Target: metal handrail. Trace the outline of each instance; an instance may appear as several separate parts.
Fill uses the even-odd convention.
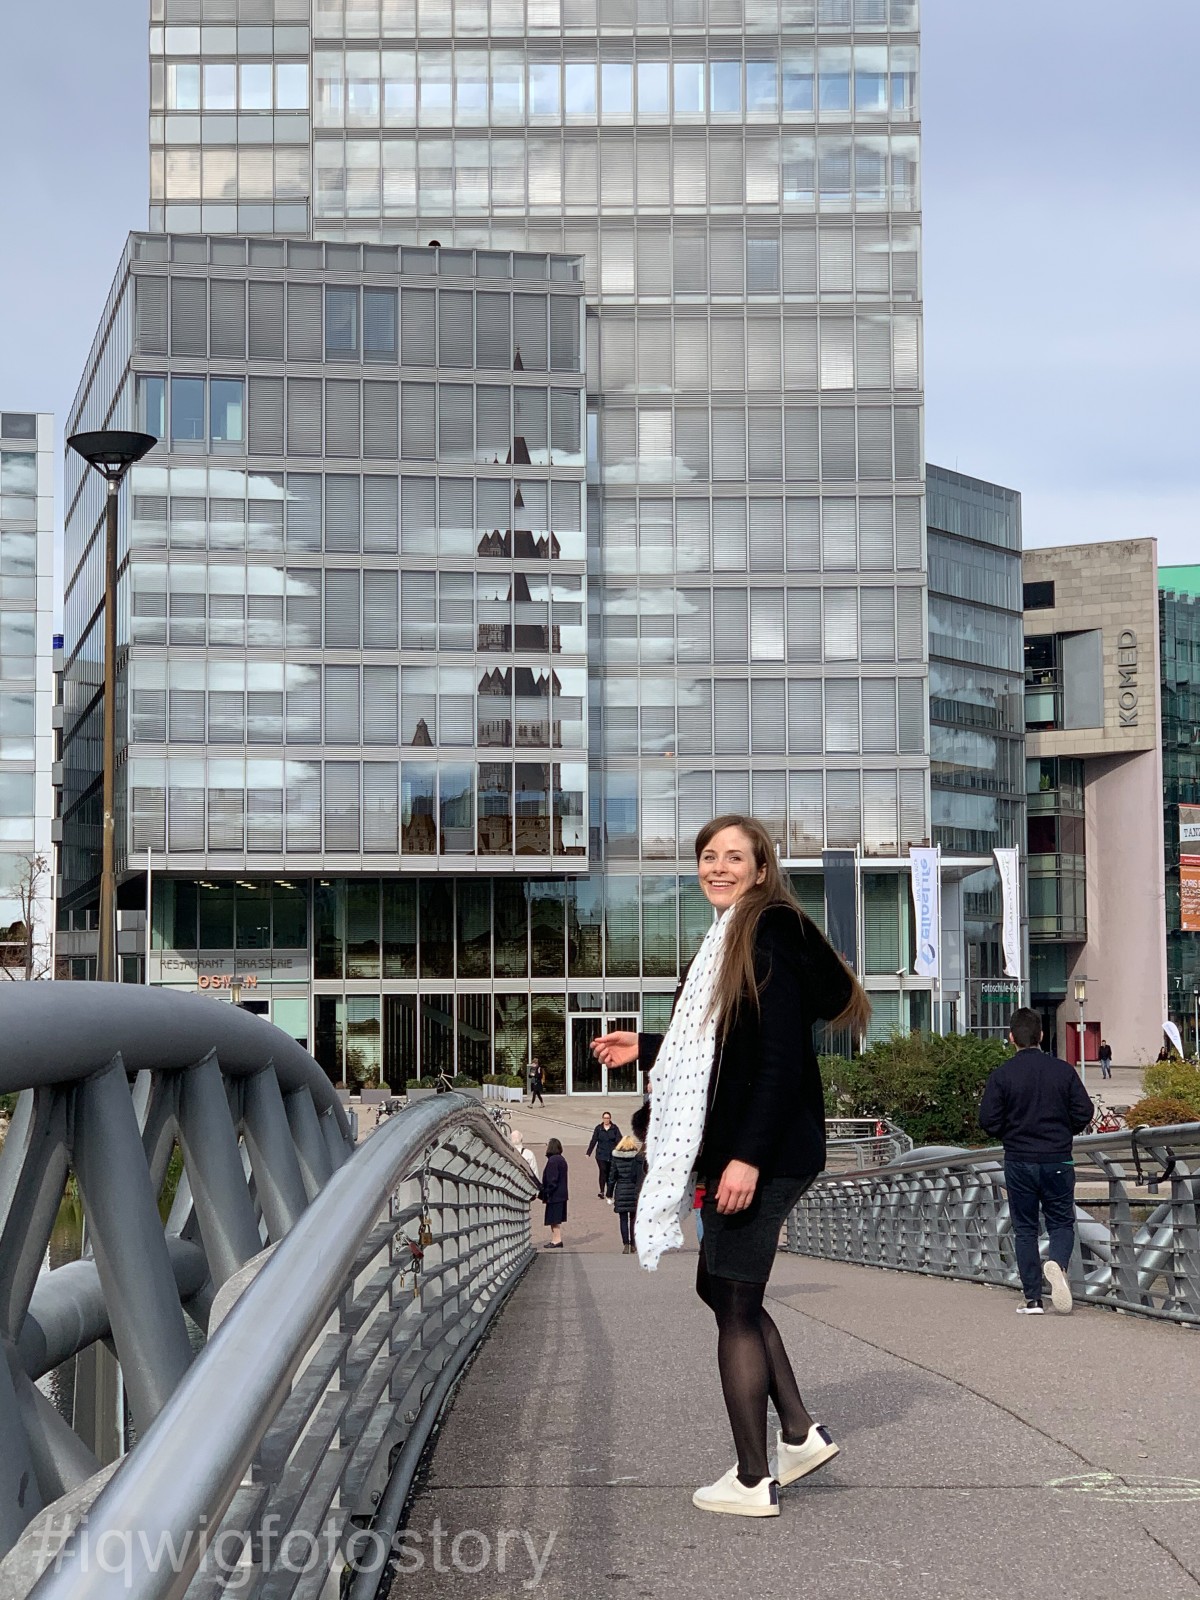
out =
[[[497,1299],[512,1287],[531,1258],[529,1203],[537,1188],[528,1168],[475,1101],[452,1093],[419,1103],[388,1121],[326,1184],[250,1282],[150,1428],[99,1494],[87,1516],[86,1537],[77,1529],[32,1592],[40,1600],[179,1600],[195,1582],[214,1582],[212,1567],[201,1568],[200,1532],[219,1530],[249,1542],[264,1525],[281,1471],[326,1399],[352,1394],[335,1441],[346,1471],[358,1460],[349,1494],[344,1476],[326,1482],[309,1535],[333,1530],[333,1547],[344,1556],[351,1518],[369,1517],[387,1486],[387,1456],[403,1445],[408,1472],[415,1471],[420,1443],[436,1421],[438,1376],[463,1364],[479,1339]],[[414,1299],[406,1289],[413,1258],[401,1224],[436,1212],[445,1203],[452,1213],[450,1227],[434,1231],[429,1253],[454,1252],[422,1269],[433,1288]],[[109,1531],[138,1530],[129,1569],[107,1574],[86,1556]],[[302,1404],[296,1399],[325,1339],[343,1343],[323,1385]],[[288,1593],[304,1575],[287,1584],[265,1566],[249,1587],[239,1580],[238,1596],[256,1595],[270,1578],[272,1596]],[[151,1555],[169,1547],[187,1552],[180,1563],[155,1565]],[[255,1484],[264,1488],[249,1513],[237,1501]],[[405,1496],[392,1490],[386,1501],[398,1515]],[[357,1437],[345,1422],[358,1404]],[[460,1246],[463,1206],[472,1214]],[[395,1525],[376,1531],[390,1544]],[[426,1323],[437,1332],[425,1345]],[[474,1253],[483,1272],[470,1272]]]
[[[789,1218],[785,1248],[799,1254],[1014,1287],[1018,1282],[1001,1146],[977,1150],[928,1149],[867,1172],[827,1173],[806,1192]],[[1200,1325],[1200,1122],[1080,1137],[1072,1148],[1081,1188],[1077,1191],[1078,1249],[1069,1274],[1076,1299],[1191,1325]],[[1160,1164],[1160,1171],[1142,1172],[1147,1161]],[[1090,1198],[1088,1188],[1106,1188],[1108,1193]],[[1169,1198],[1157,1198],[1162,1187],[1169,1186]],[[1150,1180],[1140,1194],[1142,1176]]]

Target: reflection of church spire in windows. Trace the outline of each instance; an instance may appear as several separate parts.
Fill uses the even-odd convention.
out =
[[[422,717],[418,721],[411,742],[412,746],[432,747],[434,742],[431,736],[426,720]]]

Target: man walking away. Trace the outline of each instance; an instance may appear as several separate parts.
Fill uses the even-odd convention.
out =
[[[1075,1238],[1073,1136],[1086,1128],[1093,1115],[1093,1105],[1074,1068],[1063,1060],[1040,1052],[1041,1024],[1036,1011],[1020,1007],[1010,1019],[1009,1040],[1017,1052],[993,1071],[984,1089],[979,1114],[980,1126],[1003,1143],[1005,1177],[1018,1266],[1024,1298],[1018,1313],[1042,1314],[1043,1271],[1056,1312],[1070,1313],[1073,1301],[1067,1273]],[[1039,1252],[1039,1206],[1045,1218],[1049,1241],[1048,1259],[1043,1270]]]
[[[1102,1079],[1111,1079],[1112,1073],[1112,1050],[1107,1041],[1102,1039],[1099,1049],[1099,1061],[1101,1069]]]

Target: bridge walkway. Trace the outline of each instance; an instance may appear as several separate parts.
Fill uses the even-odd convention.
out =
[[[592,1596],[854,1600],[1062,1600],[1135,1591],[1167,1600],[1200,1600],[1200,1339],[1184,1327],[1080,1307],[1069,1317],[1018,1318],[1012,1292],[780,1254],[769,1290],[770,1308],[790,1350],[809,1408],[834,1431],[843,1453],[811,1481],[783,1490],[779,1520],[751,1521],[696,1512],[690,1492],[728,1467],[733,1455],[719,1393],[711,1316],[693,1295],[695,1251],[665,1258],[655,1276],[621,1253],[612,1212],[590,1196],[573,1203],[566,1250],[538,1255],[461,1384],[415,1492],[391,1600],[536,1595],[552,1600]]]

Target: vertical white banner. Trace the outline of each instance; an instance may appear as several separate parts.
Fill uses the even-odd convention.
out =
[[[1002,896],[1002,943],[1005,975],[1022,980],[1022,958],[1020,928],[1020,902],[1019,851],[1014,847],[993,849],[999,873]]]
[[[916,948],[913,971],[919,976],[940,978],[940,949],[941,935],[939,850],[935,847],[909,847],[911,884],[916,926]]]

